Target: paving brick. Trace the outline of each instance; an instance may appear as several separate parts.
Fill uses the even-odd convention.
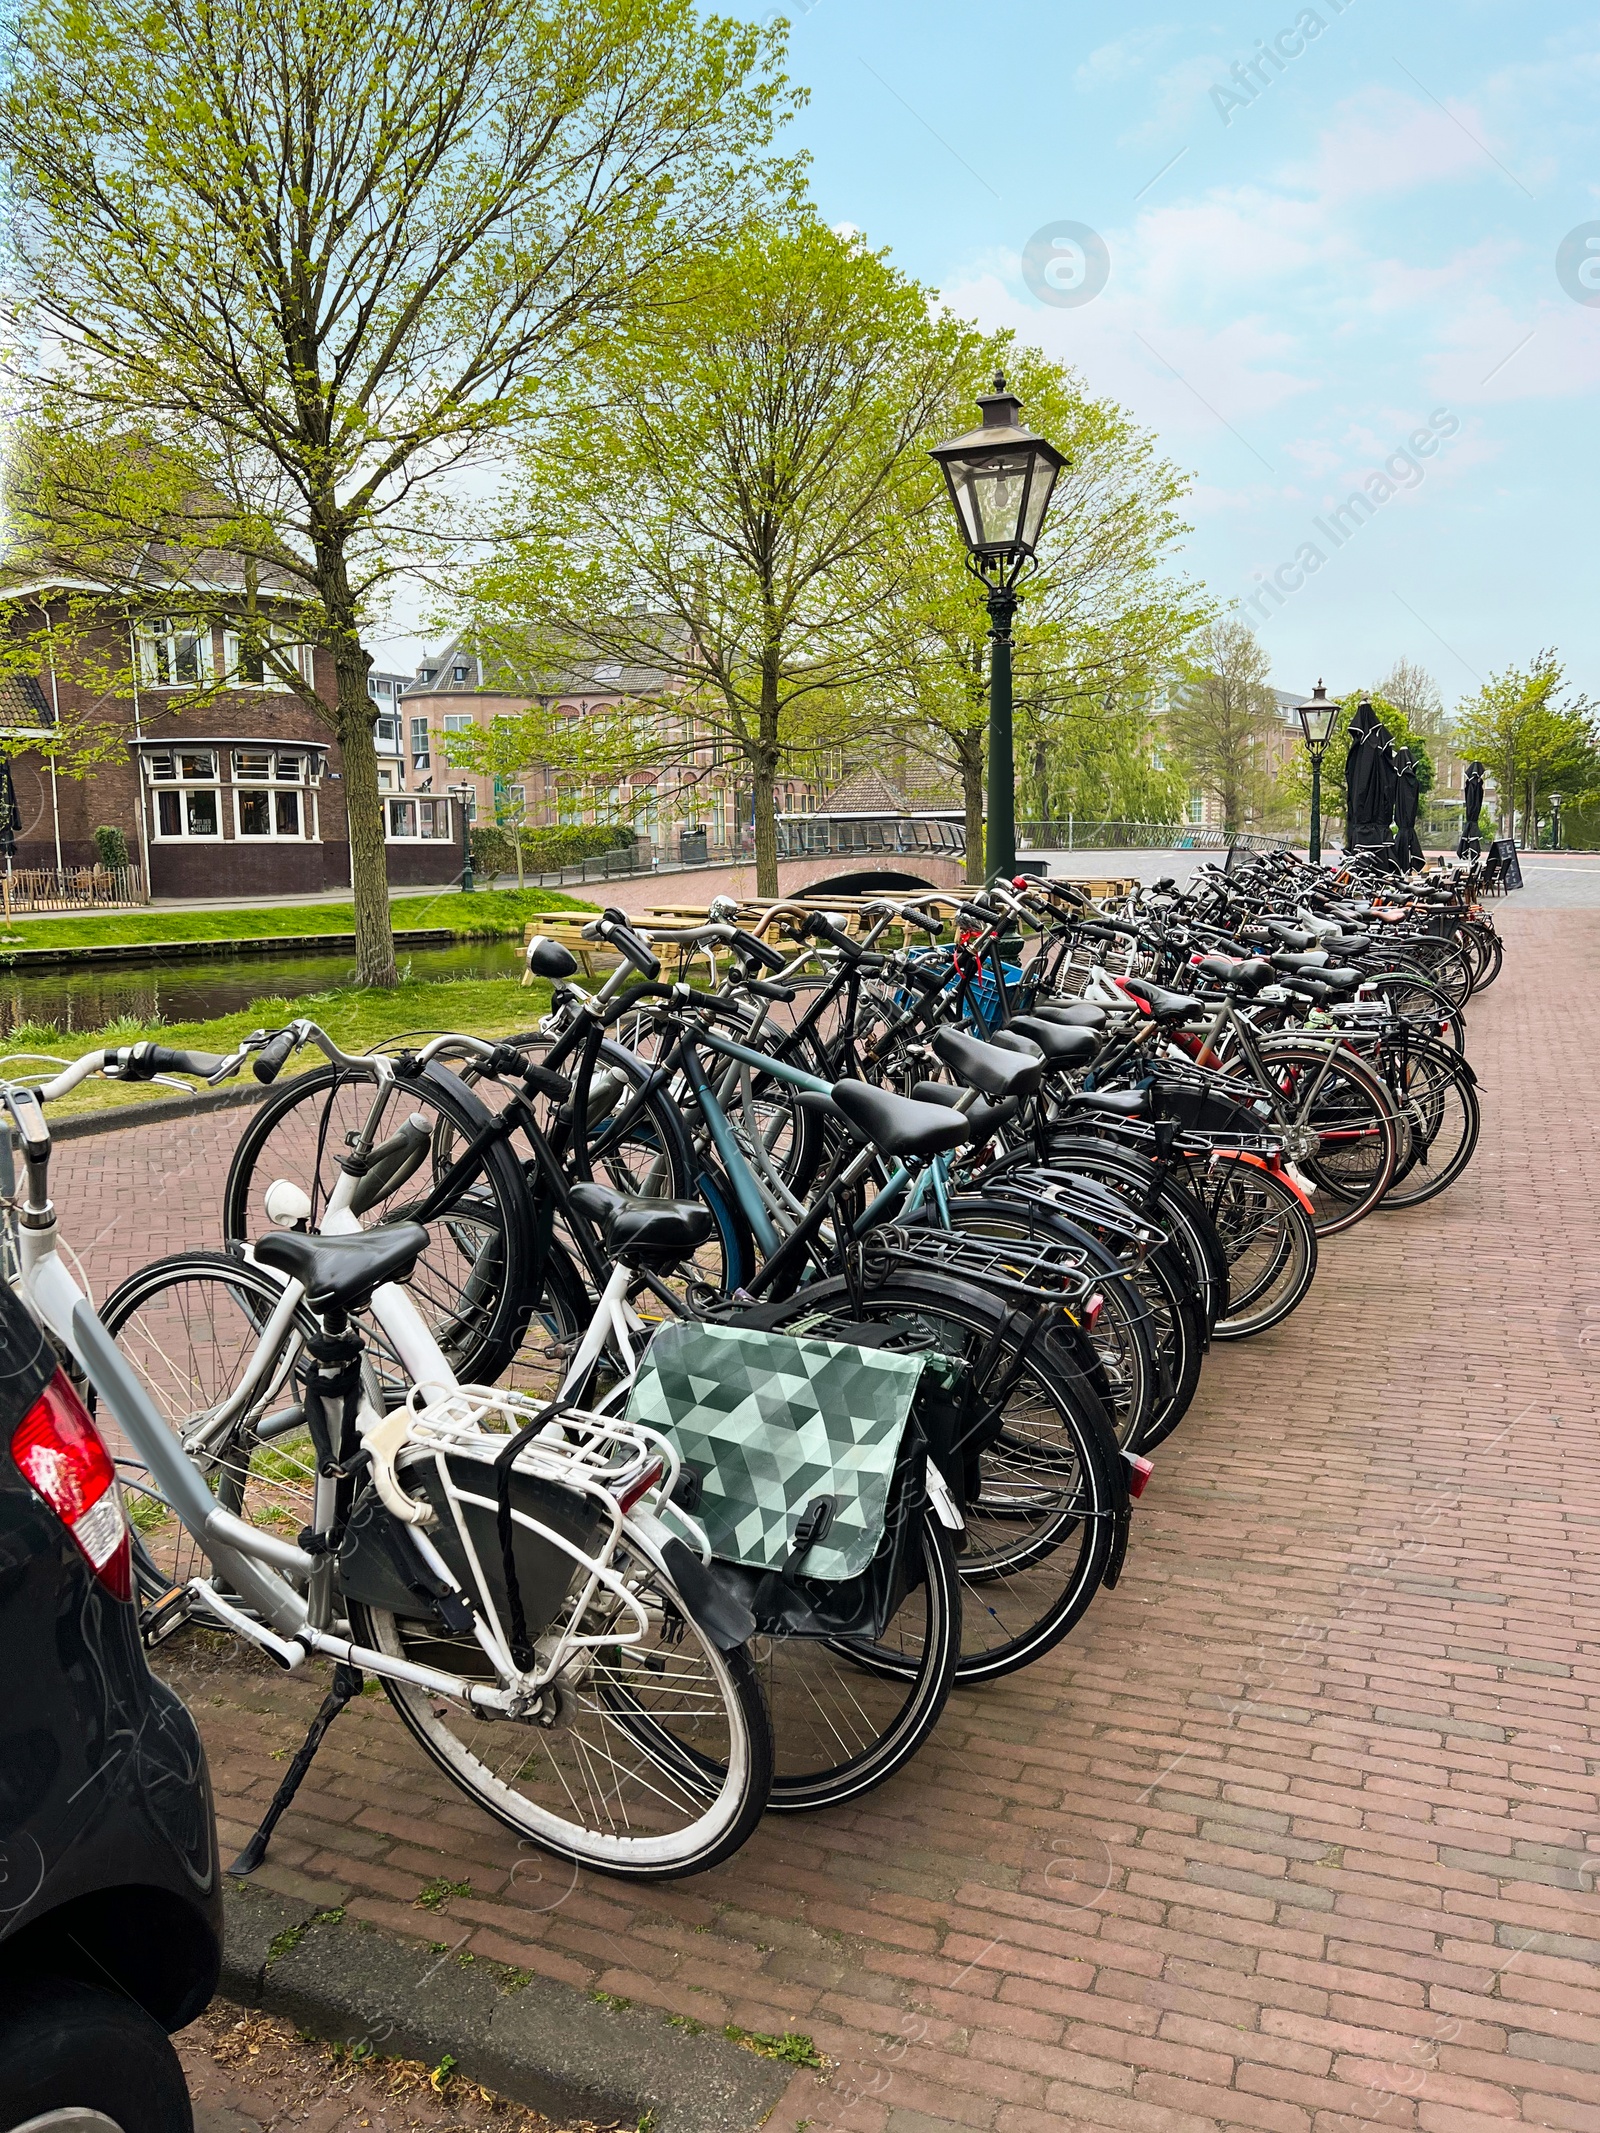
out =
[[[1600,1784],[1591,1738],[1600,1704],[1600,1492],[1591,1445],[1600,1356],[1581,1342],[1600,1297],[1600,1140],[1594,1132],[1600,912],[1517,907],[1496,913],[1510,946],[1503,978],[1468,1011],[1485,1116],[1477,1162],[1448,1195],[1325,1243],[1314,1293],[1283,1328],[1209,1354],[1198,1398],[1137,1509],[1126,1574],[1060,1649],[1016,1677],[955,1695],[940,1732],[901,1778],[848,1811],[765,1824],[738,1859],[681,1888],[635,1889],[546,1867],[453,1790],[377,1697],[342,1716],[260,1874],[264,1885],[528,1971],[709,2021],[816,2034],[839,2063],[829,2078],[800,2077],[771,2124],[826,2133],[1221,2133],[1488,2133],[1509,2123],[1591,2133],[1600,2125],[1600,1938],[1593,1911]],[[218,1241],[217,1197],[240,1118],[216,1114],[62,1145],[53,1184],[97,1296],[157,1252]],[[319,1679],[283,1677],[217,1638],[176,1640],[157,1655],[206,1735],[227,1842],[242,1843],[322,1695]],[[1092,1906],[1064,1904],[1049,1873],[1064,1835],[1105,1845],[1111,1880]],[[419,1885],[437,1875],[474,1884],[440,1914],[413,1908]]]

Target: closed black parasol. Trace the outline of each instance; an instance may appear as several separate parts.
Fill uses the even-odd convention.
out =
[[[1463,809],[1461,834],[1458,846],[1458,857],[1476,857],[1480,851],[1479,824],[1482,810],[1484,783],[1484,765],[1478,761],[1470,761],[1466,767],[1463,792]]]
[[[1394,853],[1401,867],[1408,869],[1422,865],[1424,857],[1416,826],[1420,802],[1420,790],[1414,755],[1410,748],[1401,748],[1394,757],[1396,777]]]
[[[0,756],[0,855],[9,860],[14,857],[16,849],[16,832],[21,826],[20,810],[13,782],[9,758]]]
[[[1394,771],[1389,753],[1387,732],[1378,721],[1369,701],[1360,703],[1350,725],[1346,766],[1347,818],[1347,848],[1371,849],[1390,844]]]

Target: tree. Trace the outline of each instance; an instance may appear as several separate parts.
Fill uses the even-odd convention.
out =
[[[13,187],[13,269],[29,339],[51,352],[22,383],[45,430],[77,444],[80,477],[115,455],[114,542],[102,542],[102,567],[131,600],[149,596],[142,544],[168,542],[198,598],[207,552],[292,579],[299,633],[332,653],[338,701],[326,710],[343,756],[361,978],[394,982],[381,809],[361,630],[399,573],[438,556],[475,529],[450,486],[531,413],[541,385],[632,316],[646,282],[662,292],[678,265],[790,174],[762,159],[791,98],[774,70],[779,34],[698,14],[690,0],[360,0],[28,0],[0,113]],[[81,480],[53,492],[67,527],[107,507]],[[174,467],[186,494],[208,498],[203,541],[174,524]],[[265,628],[256,649],[275,676],[324,709]]]
[[[1092,397],[1078,374],[1006,334],[970,341],[936,435],[971,427],[973,387],[999,367],[1024,403],[1023,419],[1069,455],[1056,488],[1033,575],[1027,579],[1014,632],[1014,691],[1020,761],[1031,764],[1032,805],[1043,815],[1128,807],[1169,812],[1176,805],[1175,779],[1156,764],[1150,708],[1162,678],[1206,619],[1206,603],[1195,587],[1170,575],[1172,550],[1186,529],[1179,512],[1188,482],[1117,402]],[[941,477],[931,463],[878,566],[881,586],[872,608],[877,672],[871,692],[875,720],[891,712],[907,743],[956,780],[962,793],[970,880],[983,880],[988,650],[982,592],[968,569]]]
[[[1564,666],[1553,648],[1539,651],[1528,669],[1509,667],[1491,678],[1457,707],[1453,742],[1460,753],[1480,758],[1495,780],[1499,809],[1514,836],[1518,804],[1523,805],[1525,841],[1533,843],[1541,798],[1554,790],[1578,798],[1600,785],[1595,707],[1581,694],[1562,704],[1555,700],[1567,686]]]
[[[1402,656],[1376,687],[1375,697],[1381,697],[1390,708],[1401,712],[1410,731],[1448,745],[1448,722],[1438,689],[1427,670]]]
[[[1234,835],[1264,802],[1270,779],[1266,745],[1278,730],[1275,696],[1268,682],[1268,657],[1248,625],[1222,618],[1205,633],[1199,657],[1180,686],[1164,722],[1164,735],[1173,756],[1198,786],[1222,807],[1226,832]]]
[[[778,224],[756,222],[678,275],[675,308],[651,310],[572,367],[564,413],[526,446],[505,522],[505,552],[470,583],[478,633],[508,660],[568,652],[663,672],[680,684],[682,715],[638,742],[637,762],[683,760],[707,749],[742,766],[752,781],[758,892],[777,894],[775,785],[784,764],[808,764],[839,744],[860,708],[859,687],[872,674],[871,613],[882,586],[872,558],[925,485],[923,455],[935,415],[946,403],[968,334],[952,321],[931,317],[926,293],[873,252],[803,216]]]

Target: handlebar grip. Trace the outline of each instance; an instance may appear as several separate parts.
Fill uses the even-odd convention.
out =
[[[732,945],[740,955],[770,972],[780,971],[786,967],[787,959],[766,942],[736,927],[732,936]]]
[[[133,1081],[148,1080],[161,1073],[173,1073],[209,1078],[230,1063],[227,1056],[173,1049],[150,1043],[141,1043],[118,1055],[120,1078]]]
[[[653,981],[660,977],[661,964],[646,943],[637,936],[629,925],[620,919],[604,915],[596,928],[598,935],[616,949],[646,980]]]
[[[253,1073],[258,1082],[268,1084],[273,1083],[298,1045],[298,1032],[292,1027],[275,1033],[257,1056],[253,1064]]]
[[[981,929],[994,929],[1001,921],[1001,914],[970,903],[962,903],[957,909],[957,917],[964,925]]]
[[[854,956],[860,953],[858,946],[848,935],[823,913],[817,912],[807,916],[803,930],[809,937],[826,942],[847,955]]]

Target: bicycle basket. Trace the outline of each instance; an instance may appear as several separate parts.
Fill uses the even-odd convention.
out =
[[[755,1569],[781,1571],[794,1559],[803,1519],[821,1498],[831,1499],[831,1520],[802,1555],[805,1579],[844,1581],[865,1572],[883,1537],[892,1477],[922,1370],[922,1359],[819,1338],[797,1338],[738,1326],[671,1324],[654,1339],[630,1394],[626,1419],[665,1435],[700,1477],[701,1495],[695,1512],[716,1557]]]

